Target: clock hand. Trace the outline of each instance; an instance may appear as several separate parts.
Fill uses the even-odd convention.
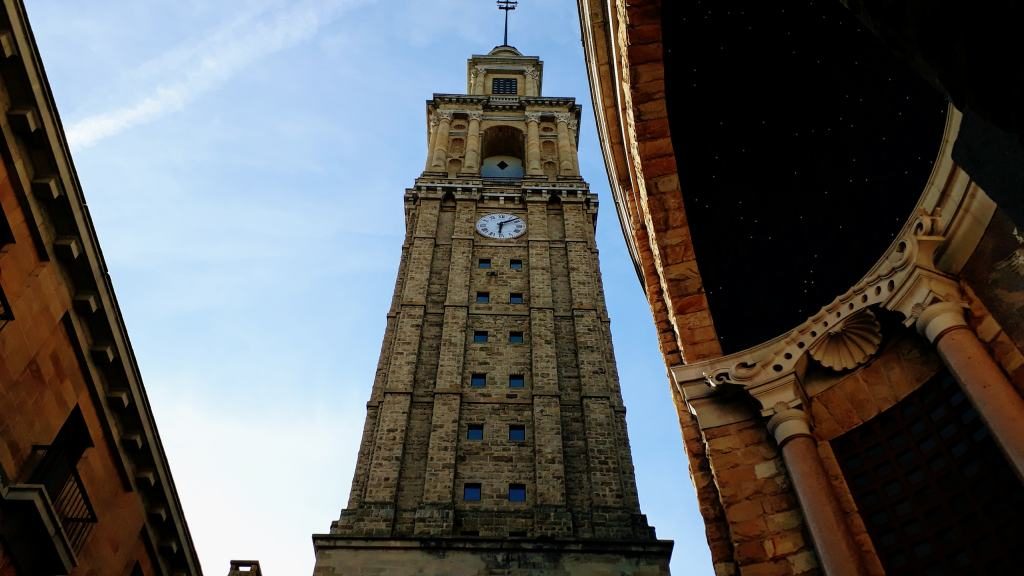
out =
[[[520,218],[516,217],[517,218],[513,218],[500,223],[499,222],[499,226],[501,226],[507,223],[513,222],[517,220],[520,220]]]

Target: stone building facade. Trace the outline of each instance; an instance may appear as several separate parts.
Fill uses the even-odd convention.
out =
[[[0,296],[0,574],[7,576],[108,575],[114,576],[199,575],[201,571],[131,347],[22,2],[5,0],[0,7]]]
[[[576,148],[580,108],[572,98],[542,97],[542,63],[506,45],[468,60],[466,95],[436,94],[427,104],[429,145],[425,171],[405,194],[406,238],[348,504],[328,534],[315,534],[316,575],[366,574],[509,575],[548,574],[667,574],[672,542],[658,540],[640,510],[594,237],[598,200],[579,175]]]
[[[818,2],[784,6],[739,1],[725,11],[700,2],[579,0],[581,23],[599,133],[623,229],[654,317],[716,575],[1012,573],[1024,506],[1024,337],[1020,328],[1024,286],[1020,226],[954,158],[964,118],[878,44],[839,3]],[[735,77],[748,85],[742,104],[726,94]],[[871,153],[896,141],[902,142],[884,161]],[[842,137],[831,141],[821,133],[841,129]],[[798,147],[795,132],[815,145]]]

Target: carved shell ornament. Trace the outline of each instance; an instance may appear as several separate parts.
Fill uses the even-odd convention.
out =
[[[881,342],[881,326],[871,311],[866,309],[847,318],[845,322],[831,329],[808,349],[811,356],[824,366],[838,371],[851,369],[864,363],[878,350]]]

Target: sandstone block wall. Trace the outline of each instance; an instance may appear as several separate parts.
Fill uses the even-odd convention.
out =
[[[561,537],[650,538],[650,531],[640,512],[594,241],[595,198],[589,194],[514,202],[487,200],[479,196],[419,193],[408,195],[408,234],[373,391],[348,508],[334,528],[336,533],[357,536],[557,535]],[[490,240],[475,233],[475,220],[491,212],[513,213],[527,221],[527,234],[515,240]],[[526,502],[509,502],[509,484],[526,485]],[[515,442],[508,439],[509,425],[525,425],[527,441]],[[481,501],[463,499],[466,483],[482,484]],[[484,440],[467,440],[468,424],[484,425]],[[473,375],[485,375],[486,386],[472,386]],[[512,376],[523,378],[524,387],[510,387]],[[512,332],[523,334],[522,343],[509,341]],[[510,294],[522,294],[523,302],[510,303]],[[478,332],[487,332],[487,342],[476,341]],[[509,265],[514,259],[523,263],[517,270]],[[490,260],[490,267],[480,267],[480,259]],[[486,292],[489,302],[477,299]]]

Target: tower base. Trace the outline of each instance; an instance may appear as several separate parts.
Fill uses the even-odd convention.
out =
[[[314,576],[384,575],[391,576],[557,576],[587,575],[592,576],[668,576],[672,542],[659,540],[643,541],[547,540],[465,538],[359,538],[318,533],[313,537],[316,559]]]

